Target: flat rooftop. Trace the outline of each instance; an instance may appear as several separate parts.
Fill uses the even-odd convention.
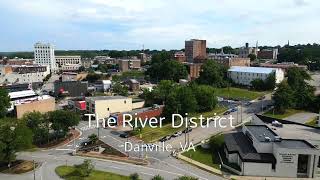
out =
[[[37,94],[32,90],[25,90],[21,91],[11,92],[7,95],[9,95],[10,99],[20,98],[32,96],[34,96]]]
[[[226,134],[224,135],[225,143],[227,149],[229,153],[233,153],[237,152],[243,161],[248,162],[256,162],[275,163],[276,161],[274,155],[269,153],[258,153],[246,136],[242,132],[238,132],[236,133],[232,133]]]
[[[265,142],[265,137],[268,137],[272,140],[270,141],[274,141],[276,136],[279,136],[276,133],[271,130],[268,126],[264,125],[246,125],[246,127],[257,140],[261,142]]]
[[[86,99],[93,100],[93,101],[104,100],[108,100],[123,99],[128,99],[128,97],[120,96],[97,96],[95,97],[86,97]]]
[[[254,73],[269,74],[276,70],[275,68],[258,67],[247,67],[237,66],[233,66],[227,71],[230,72],[239,72],[250,73]]]
[[[282,139],[282,141],[280,142],[275,142],[278,146],[282,148],[299,149],[304,149],[315,148],[314,146],[307,142],[303,140],[289,139]]]
[[[315,146],[320,148],[320,129],[318,129],[310,127],[294,124],[283,124],[283,127],[275,127],[270,124],[268,124],[266,125],[270,128],[282,138],[287,139],[305,140]]]

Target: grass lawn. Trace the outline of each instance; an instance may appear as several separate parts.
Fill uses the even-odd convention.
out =
[[[184,126],[180,128],[173,128],[171,122],[168,124],[166,124],[161,127],[163,128],[158,127],[156,128],[146,127],[142,129],[141,135],[141,139],[145,142],[151,142],[156,141],[161,138],[165,136],[173,134],[178,131],[185,129],[185,127]],[[193,114],[189,116],[196,117],[200,116],[200,114],[202,114],[204,118],[209,117],[214,117],[215,112],[217,115],[221,114],[227,110],[227,108],[221,106],[217,106],[215,109],[209,112],[199,113]],[[137,135],[137,137],[140,137],[140,135]]]
[[[266,92],[250,91],[252,90],[237,88],[231,87],[229,88],[216,88],[215,91],[216,95],[220,97],[231,99],[244,100],[253,100],[266,94]]]
[[[315,117],[313,118],[304,124],[311,126],[318,127],[317,123],[318,117]]]
[[[182,153],[182,155],[199,162],[201,163],[217,169],[220,169],[219,164],[219,157],[212,154],[216,154],[214,153],[209,149],[204,149],[200,146],[197,146],[196,149],[196,151],[191,150],[186,152]]]
[[[269,110],[268,112],[264,113],[264,115],[270,117],[279,119],[283,119],[292,115],[299,113],[304,112],[303,110],[289,109],[284,112],[286,113],[280,114],[275,112],[273,115],[273,109]]]
[[[60,166],[56,168],[55,171],[61,178],[68,180],[76,180],[80,179],[89,180],[129,180],[129,177],[116,174],[108,172],[101,171],[95,170],[91,173],[89,177],[84,178],[80,177],[74,173],[75,169],[74,167],[70,166]]]
[[[217,152],[218,152],[219,147],[224,141],[224,136],[222,135],[216,135],[212,137],[211,136],[211,141],[215,141],[216,142],[215,145],[216,147],[209,149],[204,149],[200,146],[198,146],[196,147],[196,151],[190,150],[183,153],[182,154],[182,155],[192,159],[201,163],[212,167],[218,169],[220,169],[219,164],[220,166],[220,160]],[[217,150],[212,150],[215,149]]]
[[[2,173],[15,174],[19,174],[28,172],[33,171],[34,165],[32,161],[17,160],[11,164],[11,166],[10,170],[8,169],[7,164],[0,164],[0,172]],[[36,164],[35,162],[35,169],[38,165],[37,162]]]

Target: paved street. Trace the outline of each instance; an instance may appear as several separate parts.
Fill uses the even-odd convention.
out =
[[[317,113],[313,113],[305,112],[303,113],[298,113],[290,116],[286,118],[283,119],[286,120],[287,120],[303,124],[309,121],[318,116],[318,114]]]

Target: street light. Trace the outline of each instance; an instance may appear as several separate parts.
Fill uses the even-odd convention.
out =
[[[11,160],[9,156],[8,169],[9,167],[9,173],[11,170]],[[11,126],[10,129],[13,133],[15,129],[15,127],[13,126]]]

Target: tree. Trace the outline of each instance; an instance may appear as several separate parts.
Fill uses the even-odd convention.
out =
[[[267,79],[263,81],[262,79],[254,79],[252,82],[251,80],[251,85],[253,89],[260,91],[269,90],[273,90],[275,87],[276,83],[275,74],[273,73],[271,74],[266,78]]]
[[[201,84],[209,85],[215,87],[226,87],[228,83],[226,80],[227,78],[227,68],[211,60],[208,60],[207,62],[202,65],[202,70],[198,79],[197,80],[198,83]]]
[[[135,174],[132,174],[129,176],[130,180],[140,180],[139,175],[137,173],[133,173]]]
[[[160,79],[165,80],[172,80],[176,82],[177,82],[181,79],[185,79],[187,77],[188,73],[188,72],[185,66],[179,62],[178,62],[174,60],[167,60],[162,64],[161,69],[158,70],[161,71],[160,76],[161,74]]]
[[[101,79],[102,77],[102,75],[94,73],[89,73],[86,77],[85,79],[90,82],[94,82]]]
[[[55,110],[57,111],[48,112],[48,116],[49,120],[52,124],[51,127],[55,132],[56,138],[59,137],[64,137],[66,136],[68,131],[69,131],[69,128],[75,126],[79,124],[80,118],[79,114],[78,114],[74,112],[63,110]]]
[[[162,176],[158,175],[154,176],[151,180],[164,180],[164,178]]]
[[[264,83],[265,83],[265,88],[263,89],[268,90],[274,90],[276,85],[276,81],[275,74],[273,73],[271,74],[267,77],[267,78]]]
[[[147,69],[146,74],[147,75],[153,80],[157,81],[164,80],[171,80],[177,82],[181,79],[185,79],[187,77],[188,73],[188,72],[185,66],[179,62],[172,60],[173,57],[171,53],[165,52],[161,52],[161,53],[154,55],[152,58],[150,67]]]
[[[120,82],[115,82],[112,86],[113,93],[115,93],[122,96],[128,96],[128,87],[126,86],[121,85]]]
[[[294,98],[293,93],[294,93],[290,86],[289,86],[287,82],[283,81],[283,82],[279,84],[277,89],[274,94],[272,98],[274,102],[274,106],[276,111],[280,113],[284,113],[286,109],[287,109],[293,106],[294,102]]]
[[[169,94],[175,86],[176,85],[173,81],[169,80],[163,80],[157,85],[159,86],[155,87],[152,91],[150,91],[146,89],[144,90],[142,95],[141,96],[145,101],[146,106],[151,106],[154,104],[164,104],[167,100],[167,98]]]
[[[193,95],[192,89],[188,86],[179,86],[172,90],[168,96],[164,109],[164,113],[165,117],[170,118],[172,114],[177,113],[182,114],[180,115],[185,116],[186,113],[189,113],[196,112],[197,108],[197,101],[194,94]]]
[[[7,119],[1,119],[0,122],[0,161],[6,162],[10,167],[11,163],[11,162],[15,161],[16,155],[16,153],[20,151],[31,147],[32,145],[32,132],[26,125],[24,121],[20,121],[16,119],[11,119],[5,118]]]
[[[97,135],[96,134],[92,134],[88,136],[88,138],[90,142],[90,144],[96,144],[98,141],[99,140]]]
[[[248,58],[250,58],[250,61],[255,61],[257,58],[258,57],[254,54],[250,54],[249,53]]]
[[[289,68],[287,72],[288,80],[287,80],[289,85],[294,89],[299,87],[300,86],[304,86],[308,83],[305,82],[305,80],[310,80],[311,78],[311,76],[304,70],[297,67],[291,67],[293,68]]]
[[[84,66],[80,66],[78,70],[78,72],[84,72],[86,68]]]
[[[6,89],[0,88],[0,118],[2,118],[6,116],[7,112],[7,110],[10,106],[10,96],[9,98],[8,93]]]
[[[204,85],[193,85],[192,88],[194,92],[196,100],[197,100],[198,108],[197,110],[201,112],[202,112],[213,110],[217,103],[217,99],[214,92],[214,88],[210,86]]]
[[[260,91],[264,90],[265,88],[265,84],[263,80],[261,79],[253,79],[255,80],[251,81],[251,85],[253,89]]]
[[[314,94],[315,88],[309,85],[306,81],[311,79],[310,75],[304,70],[296,67],[292,67],[294,68],[289,68],[287,75],[288,77],[288,84],[294,92],[293,94],[295,98],[295,100],[294,107],[300,109],[306,108],[310,108],[311,105],[315,98]]]
[[[48,142],[49,140],[50,123],[48,119],[47,117],[46,119],[46,115],[42,114],[39,112],[32,112],[25,114],[23,117],[23,119],[26,123],[27,127],[29,127],[33,133],[33,143],[37,144],[41,144],[46,141]]]
[[[83,177],[87,177],[91,174],[94,169],[94,166],[91,160],[86,159],[82,164],[76,165],[75,166],[76,170],[75,171],[79,176]]]
[[[198,178],[196,178],[188,176],[181,176],[181,177],[174,179],[177,180],[198,180]]]

